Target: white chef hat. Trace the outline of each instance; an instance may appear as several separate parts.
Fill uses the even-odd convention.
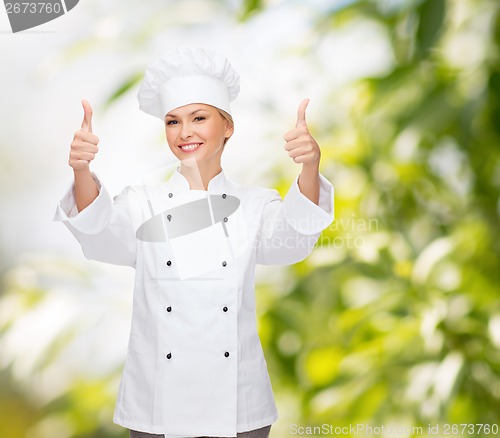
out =
[[[137,96],[140,109],[163,120],[166,114],[173,109],[182,106],[193,103],[202,103],[214,106],[231,114],[230,102],[236,98],[239,92],[239,75],[224,56],[213,50],[197,48],[178,48],[166,52],[156,61],[147,68]]]

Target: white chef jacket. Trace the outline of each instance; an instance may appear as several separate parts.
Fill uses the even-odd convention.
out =
[[[255,308],[255,265],[284,265],[299,262],[309,255],[323,230],[334,220],[333,185],[320,173],[319,206],[300,193],[297,176],[283,200],[276,190],[258,187],[247,187],[228,180],[223,170],[209,181],[208,190],[192,190],[178,167],[169,180],[157,186],[136,185],[128,186],[112,200],[100,179],[92,172],[99,190],[97,198],[81,212],[76,209],[73,184],[60,201],[53,220],[63,222],[79,242],[86,258],[136,268],[132,320],[127,356],[118,393],[113,421],[123,427],[173,438],[203,436],[236,437],[237,433],[260,428],[275,422],[278,416],[266,363],[257,330]],[[186,278],[180,277],[177,260],[190,260],[170,245],[167,237],[164,242],[149,242],[138,239],[138,229],[154,216],[190,200],[216,196],[223,199],[230,195],[240,200],[237,213],[225,218],[224,230],[219,222],[196,233],[201,246],[186,248],[187,254],[202,261],[204,255],[208,267],[203,273]]]

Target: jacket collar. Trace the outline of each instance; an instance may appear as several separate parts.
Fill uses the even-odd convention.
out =
[[[177,166],[175,170],[170,178],[167,183],[170,190],[175,191],[190,191],[190,186],[188,181],[185,177],[180,171],[180,166]],[[217,193],[223,190],[226,184],[226,178],[223,169],[209,181],[208,186],[208,192],[213,193]]]

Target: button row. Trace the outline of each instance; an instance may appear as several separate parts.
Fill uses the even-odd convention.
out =
[[[173,193],[170,192],[168,195],[169,198],[172,198],[173,197]],[[222,194],[222,198],[224,199],[228,196],[226,194]]]
[[[173,215],[169,214],[167,216],[168,221],[170,222],[172,218],[172,216]],[[223,220],[224,222],[228,222],[228,217],[224,217]]]
[[[169,307],[166,307],[166,310],[167,312],[171,312],[172,311],[172,307],[171,306],[167,306]],[[221,309],[225,312],[229,311],[228,310],[228,307],[226,306],[225,306]]]
[[[170,267],[172,265],[172,261],[170,260],[169,259],[166,263],[166,265]],[[226,261],[222,261],[222,265],[223,267],[227,266],[227,262]]]
[[[169,354],[166,354],[166,357],[167,359],[171,359],[172,358],[172,354],[171,353],[167,353]],[[224,355],[226,358],[230,356],[230,353],[226,351],[224,354]]]

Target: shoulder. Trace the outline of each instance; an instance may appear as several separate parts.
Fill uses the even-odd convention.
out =
[[[278,191],[274,189],[269,188],[260,186],[245,185],[229,181],[229,186],[235,195],[248,200],[252,202],[261,203],[266,203],[272,200],[277,199],[281,199]]]
[[[129,185],[124,187],[120,193],[116,194],[113,198],[114,202],[120,201],[139,202],[142,200],[149,198],[148,193],[158,190],[156,186],[135,184],[133,185]]]

